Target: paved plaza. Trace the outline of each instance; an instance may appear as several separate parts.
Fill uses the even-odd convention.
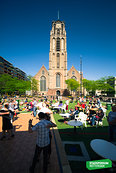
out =
[[[32,162],[33,157],[35,149],[36,141],[36,132],[30,133],[28,131],[28,120],[32,117],[30,113],[24,113],[22,114],[18,114],[18,116],[16,120],[13,123],[15,130],[15,137],[9,140],[7,138],[2,141],[0,141],[0,173],[27,173],[29,172],[29,168]],[[52,141],[52,152],[49,165],[48,166],[48,173],[60,173],[60,169],[58,159],[55,142],[54,140],[54,136],[53,134]],[[40,161],[36,166],[35,173],[40,173],[44,172],[42,170],[43,160],[42,155],[41,153]],[[0,116],[0,138],[1,136],[2,119]],[[38,119],[34,118],[33,119],[33,124],[36,124],[38,121]]]

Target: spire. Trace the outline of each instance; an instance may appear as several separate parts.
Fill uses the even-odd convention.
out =
[[[59,9],[58,11],[58,21],[59,19]]]

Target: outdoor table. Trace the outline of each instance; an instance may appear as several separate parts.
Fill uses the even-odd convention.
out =
[[[67,124],[71,126],[74,126],[74,133],[76,133],[76,126],[82,126],[84,124],[82,122],[75,120],[70,120],[70,122],[69,120]]]
[[[109,159],[113,161],[116,161],[116,146],[110,142],[107,141],[102,139],[95,139],[93,140],[92,140],[90,144],[93,150],[100,156],[104,158]]]
[[[60,114],[61,116],[65,118],[69,118],[70,116],[70,114],[68,113],[64,113],[66,114]]]

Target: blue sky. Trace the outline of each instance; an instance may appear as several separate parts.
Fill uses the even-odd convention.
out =
[[[59,1],[51,0],[12,0],[0,0],[0,56],[1,56],[9,61],[15,66],[21,69],[27,73],[33,76],[37,73],[43,64],[44,64],[47,69],[49,68],[49,63],[50,35],[51,25],[53,20],[57,20],[57,14],[59,9],[60,19],[61,21],[65,21],[67,36],[67,49],[68,71],[73,64],[77,70],[80,70],[80,55],[82,56],[83,66],[83,71],[84,77],[91,80],[95,80],[105,76],[116,76],[116,0],[57,0]]]

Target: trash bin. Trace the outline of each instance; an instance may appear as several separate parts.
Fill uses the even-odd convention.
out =
[[[107,110],[111,110],[112,103],[111,105],[111,103],[107,103],[106,106],[107,106]]]

